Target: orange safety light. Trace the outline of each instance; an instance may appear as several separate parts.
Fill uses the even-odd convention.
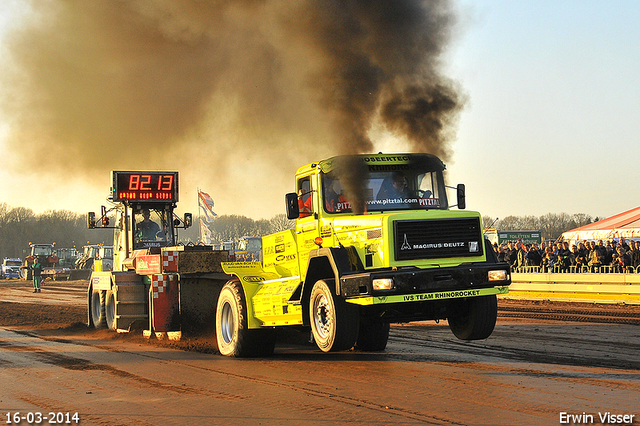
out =
[[[320,248],[322,248],[322,245],[323,241],[322,237],[319,236],[314,239],[314,243]]]

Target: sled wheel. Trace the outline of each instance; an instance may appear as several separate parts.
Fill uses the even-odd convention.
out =
[[[92,290],[91,297],[91,304],[90,308],[91,316],[92,323],[96,329],[106,328],[107,326],[105,303],[106,295],[106,291],[96,290]]]
[[[105,313],[106,327],[111,330],[116,330],[115,311],[115,296],[113,290],[107,290],[105,297]]]

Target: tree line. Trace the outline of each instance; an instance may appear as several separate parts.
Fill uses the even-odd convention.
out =
[[[55,243],[57,248],[74,248],[81,250],[83,245],[92,244],[113,245],[113,229],[87,229],[86,215],[64,210],[51,210],[38,214],[29,208],[19,207],[11,207],[4,203],[0,203],[0,260],[5,257],[17,257],[24,258],[29,252],[29,243]],[[235,241],[244,236],[269,234],[292,228],[295,221],[288,220],[284,214],[279,214],[268,220],[254,220],[245,216],[233,215],[223,215],[214,219],[208,226],[211,232],[210,238],[214,242]],[[201,236],[198,219],[191,228],[178,230],[178,241],[183,244],[198,243]],[[111,224],[115,223],[111,217]]]
[[[244,236],[260,236],[274,233],[293,228],[296,222],[288,219],[285,214],[279,214],[268,220],[267,219],[255,220],[244,216],[236,215],[222,215],[215,218],[207,225],[211,233],[210,238],[212,242],[235,241]],[[200,236],[183,231],[183,235],[188,235],[192,241],[196,241]],[[193,230],[197,233],[200,232],[197,223]]]
[[[559,214],[550,213],[537,217],[528,215],[526,216],[508,216],[502,219],[498,219],[487,216],[483,216],[483,222],[485,227],[503,230],[540,230],[542,237],[546,240],[555,240],[564,232],[598,221],[598,217],[593,218],[589,215],[580,213],[574,214],[561,213]]]
[[[32,209],[21,207],[11,207],[4,203],[0,203],[0,258],[9,257],[17,257],[24,258],[29,252],[29,244],[48,244],[55,243],[57,248],[76,248],[80,250],[85,244],[112,244],[112,230],[88,230],[86,222],[86,216],[81,214],[65,210],[50,210],[36,215]]]

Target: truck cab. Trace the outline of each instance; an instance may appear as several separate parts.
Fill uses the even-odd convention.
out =
[[[153,274],[161,274],[160,255],[165,248],[177,246],[177,228],[191,226],[192,217],[188,212],[182,220],[173,214],[178,198],[178,172],[166,172],[113,171],[110,201],[114,204],[110,210],[102,206],[100,218],[96,218],[95,212],[89,212],[87,216],[87,228],[113,228],[113,246],[100,246],[96,248],[95,256],[99,267],[95,267],[91,275],[88,291],[88,324],[97,328],[107,327],[112,329],[129,327],[137,319],[148,318],[148,291],[152,284]]]
[[[113,269],[113,246],[104,246],[104,245],[99,248],[98,252],[97,261],[99,261],[99,270],[104,271],[109,271]]]
[[[74,267],[77,269],[92,269],[95,260],[100,246],[99,244],[90,244],[83,246],[81,255],[79,255],[74,263]]]
[[[32,280],[32,271],[30,267],[33,263],[35,259],[39,259],[43,269],[43,278],[48,275],[55,276],[57,271],[56,267],[60,259],[55,255],[55,244],[38,244],[30,243],[30,254],[25,259],[25,260],[20,268],[20,274],[23,279],[28,280]]]
[[[6,258],[6,256],[3,260],[0,271],[0,278],[9,279],[16,278],[16,279],[20,278],[20,267],[22,264],[21,258]]]
[[[173,214],[175,203],[166,203],[130,201],[118,206],[115,210],[115,218],[113,255],[113,270],[120,271],[127,270],[126,259],[131,258],[135,251],[155,252],[159,253],[162,247],[168,247],[176,245],[176,231]]]
[[[375,155],[363,157],[337,157],[301,168],[297,171],[296,182],[297,194],[288,194],[288,218],[297,220],[295,231],[298,242],[310,250],[318,247],[316,238],[321,238],[323,247],[345,246],[354,247],[365,269],[375,268],[433,266],[433,259],[439,259],[438,266],[457,265],[470,258],[482,259],[483,254],[480,215],[472,212],[451,211],[443,176],[445,166],[437,157],[425,154],[407,154],[392,156]],[[436,220],[440,218],[468,218],[471,233],[461,241],[462,235],[448,237],[450,244],[445,247],[441,247],[412,232],[399,234],[406,227],[419,224],[421,220]],[[464,209],[464,189],[462,185],[457,190],[457,206]],[[307,265],[308,253],[303,251],[299,260],[300,267],[303,272]]]
[[[78,251],[74,248],[56,248],[55,251],[56,256],[59,258],[58,265],[62,267],[69,268],[73,268],[76,261],[78,257]]]

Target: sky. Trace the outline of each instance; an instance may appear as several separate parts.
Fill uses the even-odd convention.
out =
[[[443,74],[458,85],[465,104],[448,129],[452,136],[446,161],[449,184],[465,183],[467,192],[467,208],[495,218],[553,213],[582,213],[604,218],[640,205],[634,182],[640,181],[640,168],[634,166],[640,132],[640,27],[636,22],[640,12],[640,1],[532,1],[462,0],[453,2],[457,18],[447,43],[439,56]],[[39,213],[46,210],[97,211],[104,202],[110,185],[110,170],[178,170],[181,179],[179,211],[197,212],[196,195],[199,188],[212,196],[217,214],[238,214],[262,220],[284,212],[284,193],[293,191],[293,175],[298,167],[339,153],[343,148],[327,142],[333,134],[320,124],[331,115],[314,104],[313,94],[300,101],[287,94],[272,99],[266,92],[225,91],[219,88],[252,79],[305,84],[290,67],[306,46],[284,41],[254,55],[262,60],[280,59],[268,72],[282,72],[282,81],[256,69],[253,62],[242,63],[233,56],[236,41],[222,33],[210,37],[227,47],[220,51],[239,63],[234,72],[243,79],[228,74],[210,83],[179,88],[204,106],[193,113],[196,119],[180,113],[189,107],[173,106],[154,127],[126,119],[138,113],[121,104],[95,106],[97,113],[91,116],[92,102],[79,98],[54,104],[62,108],[78,108],[78,114],[92,124],[78,123],[83,132],[67,131],[75,122],[67,119],[64,126],[47,128],[50,117],[43,113],[26,119],[9,108],[22,81],[0,78],[0,172],[0,201],[12,207],[28,207]],[[33,31],[46,14],[35,17],[27,1],[0,1],[0,71],[18,69],[6,50],[17,34],[29,34],[20,38],[22,52],[54,50],[58,45],[41,34],[57,34],[55,28]],[[60,137],[93,139],[89,129],[109,126],[100,120],[100,115],[117,112],[123,128],[108,129],[115,141],[134,135],[142,141],[149,139],[149,149],[128,151],[126,144],[99,137],[79,148],[69,142],[61,154]],[[125,63],[103,56],[72,40],[65,60],[78,70],[103,60],[105,83]],[[410,149],[406,139],[375,126],[369,132],[373,152],[402,152]],[[199,57],[206,57],[207,50],[198,43],[208,29],[173,21],[174,26],[161,28],[170,36],[189,42]],[[253,35],[255,25],[273,41],[288,35],[250,19],[250,25],[237,19],[234,28]],[[254,111],[244,106],[242,95],[264,97],[262,104],[284,112]],[[305,70],[321,63],[321,59],[311,56],[307,63],[295,65]],[[43,79],[62,78],[53,71],[31,74]],[[171,135],[173,120],[182,124],[185,131]],[[82,88],[86,81],[71,82],[62,80],[61,99],[67,83]],[[248,42],[262,49],[259,37],[245,37]],[[22,61],[38,64],[38,58],[23,54]],[[198,79],[198,67],[190,64],[193,80]],[[153,93],[152,84],[138,83]],[[131,87],[127,93],[143,98]],[[213,93],[209,98],[197,97],[202,93]],[[107,42],[99,51],[110,52]]]

